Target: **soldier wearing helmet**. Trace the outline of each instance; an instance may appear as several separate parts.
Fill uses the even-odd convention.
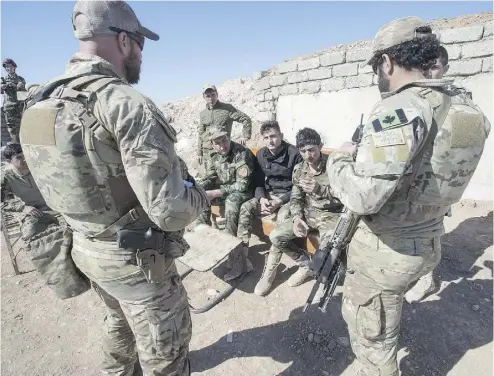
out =
[[[19,91],[26,91],[25,87],[26,83],[24,78],[16,74],[17,65],[11,58],[5,58],[2,65],[8,74],[6,77],[2,77],[1,88],[1,92],[4,96],[3,101],[3,109],[7,127],[9,133],[11,138],[11,143],[19,143],[19,135],[20,121],[22,114],[22,103],[18,100],[17,93]]]

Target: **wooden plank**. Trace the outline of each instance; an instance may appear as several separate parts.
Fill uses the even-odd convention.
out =
[[[198,225],[190,231],[186,231],[183,238],[188,242],[190,248],[185,255],[178,259],[178,260],[196,271],[204,272],[210,270],[225,258],[232,251],[241,245],[241,239],[230,235],[226,232],[215,229],[206,225]]]

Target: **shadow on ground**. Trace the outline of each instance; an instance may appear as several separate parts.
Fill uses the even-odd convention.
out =
[[[493,292],[492,279],[472,279],[480,269],[476,262],[493,243],[493,219],[491,211],[487,216],[471,218],[464,221],[454,230],[442,238],[442,260],[435,272],[436,280],[449,283],[438,295],[438,300],[424,302],[412,305],[405,303],[403,313],[399,347],[409,353],[400,360],[401,375],[406,376],[446,376],[468,351],[492,343],[492,298]],[[341,296],[335,295],[326,315],[313,306],[307,314],[303,314],[300,307],[292,311],[288,320],[265,326],[237,332],[233,343],[228,343],[224,337],[207,347],[190,353],[193,372],[202,372],[213,368],[231,358],[246,357],[268,357],[279,363],[290,364],[279,376],[312,375],[341,375],[353,360],[352,350],[340,341],[340,337],[347,337],[347,329],[340,312]],[[262,269],[257,268],[256,273],[245,280],[239,288],[249,293],[261,275]],[[483,267],[492,269],[492,261],[485,261]],[[307,341],[309,333],[313,335],[312,342]],[[251,252],[256,259],[259,252]]]

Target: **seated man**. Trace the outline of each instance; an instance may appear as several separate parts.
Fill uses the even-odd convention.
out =
[[[64,221],[62,217],[48,207],[37,186],[33,178],[25,161],[21,145],[17,144],[8,144],[4,151],[4,156],[9,163],[5,168],[2,175],[1,186],[1,192],[2,210],[9,212],[17,212],[26,214],[21,221],[21,226],[20,230],[22,239],[26,241],[33,237],[34,235],[42,232],[52,223],[60,224],[60,221]],[[4,202],[9,193],[12,193],[23,202]]]
[[[293,173],[293,187],[290,202],[290,218],[269,234],[272,245],[269,252],[263,274],[255,289],[257,295],[265,295],[271,287],[276,275],[277,268],[284,252],[293,259],[300,268],[289,278],[288,285],[292,287],[298,286],[313,276],[309,268],[309,257],[293,243],[293,239],[307,236],[310,230],[318,230],[321,237],[329,231],[334,229],[343,206],[339,200],[332,196],[330,184],[326,171],[326,164],[328,156],[321,153],[322,145],[320,136],[314,129],[304,128],[296,134],[296,145],[304,161],[296,166]]]
[[[277,223],[283,223],[289,216],[289,202],[293,185],[292,180],[293,168],[303,160],[296,147],[283,140],[283,134],[277,121],[267,121],[262,124],[260,130],[265,146],[257,151],[256,156],[254,177],[256,181],[255,197],[243,204],[240,210],[239,223],[237,236],[242,239],[245,246],[249,247],[249,241],[252,230],[252,221],[255,216],[277,214]]]
[[[226,231],[233,236],[237,236],[238,220],[241,205],[252,197],[252,175],[254,168],[254,156],[248,148],[230,140],[227,131],[220,128],[210,128],[205,139],[211,142],[213,150],[210,155],[210,162],[204,178],[199,182],[206,191],[209,201],[213,204],[225,204]],[[227,281],[234,279],[246,272],[252,271],[253,267],[248,258],[248,248],[244,248],[230,254],[228,265],[230,269],[223,278]],[[198,224],[206,224],[211,225],[211,210],[208,206],[195,222]]]

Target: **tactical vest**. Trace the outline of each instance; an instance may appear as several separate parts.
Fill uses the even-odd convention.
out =
[[[93,114],[96,94],[112,83],[123,82],[120,78],[86,73],[78,76],[63,76],[44,85],[34,92],[28,102],[21,124],[20,136],[26,160],[41,192],[47,203],[52,209],[63,214],[72,229],[88,237],[106,238],[112,236],[123,227],[141,220],[151,222],[140,206],[137,198],[126,177],[119,149],[113,137]]]
[[[485,123],[485,118],[479,107],[473,103],[469,96],[450,87],[440,88],[420,87],[425,84],[421,82],[417,84],[416,94],[428,102],[432,111],[432,117],[428,134],[424,141],[422,150],[417,154],[412,166],[412,173],[406,180],[409,186],[401,192],[406,194],[407,200],[419,205],[442,205],[449,206],[459,201],[467,187],[479,163],[489,131],[489,125]]]

